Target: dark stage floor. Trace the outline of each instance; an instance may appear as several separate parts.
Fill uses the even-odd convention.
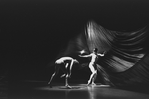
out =
[[[34,81],[28,80],[26,81],[20,81],[12,85],[9,91],[10,92],[8,98],[11,99],[149,99],[149,95],[144,93],[135,92],[126,90],[116,89],[118,88],[113,88],[109,86],[101,85],[97,84],[96,86],[88,87],[87,88],[86,84],[70,84],[72,87],[72,89],[68,89],[64,87],[64,84],[60,83],[55,83],[55,85],[51,88],[48,86],[46,81]]]

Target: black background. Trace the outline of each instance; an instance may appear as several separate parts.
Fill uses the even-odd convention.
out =
[[[15,0],[0,0],[0,42],[1,72],[1,76],[7,72],[10,78],[8,78],[13,80],[26,79],[33,79],[48,80],[52,73],[54,69],[49,69],[48,64],[53,61],[58,54],[60,50],[67,46],[68,41],[72,39],[72,38],[80,33],[85,27],[88,21],[93,20],[98,24],[110,30],[119,31],[134,31],[148,25],[149,17],[149,4],[148,0],[60,0]]]

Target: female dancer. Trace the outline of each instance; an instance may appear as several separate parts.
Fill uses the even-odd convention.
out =
[[[96,65],[98,60],[98,56],[104,56],[104,52],[103,54],[98,53],[97,54],[98,50],[96,47],[91,54],[87,55],[82,55],[84,56],[80,55],[78,56],[83,57],[91,57],[91,60],[89,64],[89,67],[92,73],[90,76],[90,80],[89,78],[87,86],[88,85],[92,85],[90,84],[95,85],[96,85],[94,82],[96,78],[97,74],[97,66]]]

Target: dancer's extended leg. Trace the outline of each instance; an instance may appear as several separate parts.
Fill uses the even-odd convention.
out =
[[[96,85],[95,82],[97,75],[97,69],[92,78],[92,85]]]
[[[64,77],[65,75],[65,85],[67,88],[71,88],[71,86],[69,86],[68,81],[69,76],[70,78],[69,67],[68,69],[69,65],[70,64],[66,63],[64,68],[63,66],[61,69],[64,73],[61,77]]]
[[[87,86],[88,85],[89,85],[94,81],[95,81],[94,77],[97,72],[93,66],[92,62],[91,64],[90,62],[89,67],[92,73],[90,76],[90,80],[89,78]],[[93,81],[93,79],[94,79],[94,80]]]
[[[65,80],[65,85],[67,88],[71,88],[71,86],[69,86],[68,81],[69,75],[67,73]]]
[[[48,83],[50,86],[51,88],[52,86],[51,84],[52,80],[54,80],[57,75],[59,71],[59,67],[57,65],[55,68],[55,71],[52,75],[49,82]]]
[[[55,79],[55,74],[57,73],[53,73],[51,77],[49,82],[47,83],[50,85],[53,79],[54,77]]]

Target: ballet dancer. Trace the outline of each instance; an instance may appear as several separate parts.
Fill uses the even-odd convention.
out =
[[[98,49],[96,48],[92,50],[94,51],[90,54],[88,55],[78,55],[81,57],[91,57],[91,60],[89,64],[89,67],[92,73],[90,76],[90,80],[89,78],[88,83],[87,85],[89,86],[90,85],[96,85],[95,82],[95,81],[97,74],[97,68],[96,64],[97,66],[98,56],[104,56],[104,52],[103,54],[97,53],[98,51]]]
[[[50,81],[47,83],[51,86],[49,87],[52,87],[51,83],[52,81],[57,75],[60,69],[65,73],[60,77],[64,77],[65,75],[65,85],[67,88],[71,88],[71,86],[69,86],[68,82],[68,78],[72,77],[71,76],[71,73],[72,67],[74,64],[75,63],[80,63],[75,59],[74,59],[71,57],[61,57],[61,58],[55,61],[55,71],[52,75]]]

